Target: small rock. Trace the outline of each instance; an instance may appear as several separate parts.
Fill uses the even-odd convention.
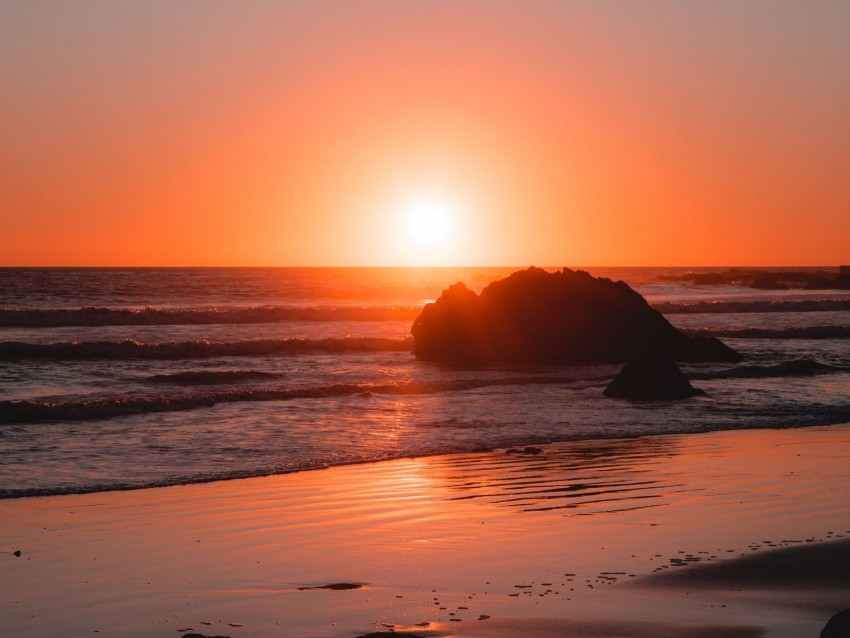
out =
[[[680,399],[705,394],[704,392],[693,387],[687,378],[671,358],[647,354],[633,360],[625,366],[604,391],[604,396],[640,400],[661,400]]]

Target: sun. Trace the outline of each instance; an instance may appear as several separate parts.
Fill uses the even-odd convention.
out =
[[[457,221],[457,204],[445,198],[433,195],[413,197],[402,204],[400,215],[400,221],[405,238],[413,245],[422,248],[433,248],[442,244],[451,242],[454,238]]]
[[[390,264],[402,266],[453,266],[464,261],[467,248],[465,238],[468,232],[470,209],[465,199],[450,189],[411,189],[401,193],[386,206],[384,219],[388,224],[384,227],[390,232],[384,236],[386,241],[377,249]]]

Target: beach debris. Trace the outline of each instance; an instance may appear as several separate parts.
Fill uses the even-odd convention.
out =
[[[187,633],[182,636],[182,638],[232,638],[229,636],[222,636],[218,635],[214,636],[210,636],[197,633]]]
[[[22,553],[21,550],[16,550],[12,552],[14,556],[19,557],[23,554]]]
[[[520,455],[538,455],[544,452],[543,450],[536,447],[528,446],[521,449],[515,448],[511,448],[505,451],[505,454]]]
[[[342,582],[340,583],[334,583],[322,585],[297,587],[297,589],[301,591],[316,590],[336,590],[334,591],[359,589],[365,586],[365,583],[348,583]]]

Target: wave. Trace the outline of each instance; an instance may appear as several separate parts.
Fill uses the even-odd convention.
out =
[[[77,342],[41,344],[24,342],[0,342],[0,360],[38,359],[43,360],[92,360],[97,359],[120,360],[134,359],[163,360],[280,355],[292,355],[314,353],[336,353],[362,351],[411,351],[413,346],[412,337],[400,339],[364,337],[309,339],[300,338],[255,340],[231,342],[213,342],[204,340],[158,343],[145,343],[134,340]]]
[[[272,323],[295,321],[335,322],[340,321],[414,321],[422,309],[421,305],[410,306],[259,306],[196,308],[118,308],[91,306],[76,308],[0,308],[0,327],[9,328],[128,326],[241,324]],[[811,299],[805,300],[707,301],[693,302],[654,302],[651,306],[663,314],[700,314],[850,311],[850,299]]]
[[[310,307],[276,306],[251,306],[243,307],[176,309],[148,307],[142,309],[101,307],[61,308],[0,308],[0,327],[31,327],[158,325],[195,325],[273,323],[291,321],[398,321],[415,319],[421,311],[421,306],[374,306]]]
[[[850,423],[850,404],[842,405],[817,405],[802,413],[795,407],[783,407],[739,424],[720,421],[694,427],[679,427],[672,431],[659,432],[641,429],[600,434],[568,434],[560,436],[521,436],[510,441],[500,440],[492,444],[444,442],[437,446],[419,450],[400,448],[392,454],[378,454],[368,457],[306,457],[296,460],[273,460],[255,465],[241,463],[216,469],[187,467],[184,471],[155,477],[129,475],[91,481],[54,483],[46,485],[0,487],[0,500],[39,496],[79,494],[118,490],[122,491],[287,474],[326,468],[330,466],[358,464],[405,457],[455,455],[440,462],[450,471],[453,487],[463,486],[473,491],[458,497],[454,500],[473,500],[498,496],[502,505],[527,507],[529,494],[527,481],[518,487],[525,492],[502,496],[493,493],[494,484],[479,483],[476,478],[480,471],[481,457],[456,456],[465,453],[498,453],[486,459],[487,463],[528,470],[528,458],[534,458],[533,466],[549,465],[560,470],[575,466],[577,458],[592,461],[591,466],[598,465],[597,460],[622,458],[631,463],[630,457],[643,456],[650,460],[654,454],[670,454],[670,435],[748,429],[796,428]],[[582,441],[594,443],[576,448],[556,448],[548,445],[566,441]],[[551,500],[558,491],[550,489],[543,497]],[[575,486],[569,486],[567,493],[576,493]],[[477,475],[470,478],[469,471]]]
[[[764,378],[798,376],[812,376],[844,372],[850,372],[850,368],[825,364],[809,359],[799,359],[768,366],[752,365],[739,366],[726,370],[715,372],[695,372],[688,375],[691,380],[724,379],[759,378]]]
[[[843,311],[850,310],[850,299],[811,299],[809,300],[768,300],[746,301],[711,301],[689,302],[663,302],[653,303],[652,307],[663,314],[726,314],[741,313],[810,312]]]
[[[335,384],[305,388],[245,389],[187,394],[121,397],[49,402],[26,400],[12,400],[0,401],[0,424],[45,423],[71,421],[81,421],[162,412],[172,412],[211,407],[222,403],[284,401],[299,399],[323,399],[354,396],[367,398],[383,395],[405,395],[428,394],[468,390],[493,386],[565,383],[576,381],[574,377],[555,376],[526,376],[479,380],[419,382],[403,382],[387,384],[361,383]]]
[[[684,333],[690,336],[749,339],[841,339],[850,338],[850,326],[814,326],[810,327],[775,329],[751,328],[707,329],[683,329]]]
[[[239,370],[235,371],[195,371],[153,375],[143,380],[151,384],[161,384],[185,386],[227,384],[241,383],[247,381],[255,381],[281,378],[279,374],[252,370]]]

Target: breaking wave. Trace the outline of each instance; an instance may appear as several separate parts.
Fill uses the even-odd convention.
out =
[[[575,381],[575,377],[551,376],[528,376],[456,381],[406,382],[384,384],[364,383],[344,383],[304,388],[246,389],[212,392],[198,392],[190,394],[165,394],[149,396],[134,396],[97,398],[88,400],[48,401],[19,400],[15,401],[0,401],[0,424],[23,423],[43,423],[90,420],[151,413],[183,411],[213,406],[222,403],[284,401],[299,399],[321,399],[352,396],[373,397],[384,395],[416,395],[468,390],[493,386],[566,383]]]
[[[825,364],[809,359],[799,359],[768,366],[754,365],[737,366],[727,370],[712,372],[695,372],[688,375],[692,380],[721,379],[762,378],[800,376],[811,376],[835,373],[850,372],[850,368]]]
[[[38,359],[45,360],[93,360],[97,359],[120,360],[142,359],[157,360],[193,359],[215,357],[240,357],[354,352],[403,351],[413,350],[413,338],[394,339],[390,338],[348,337],[342,338],[308,339],[299,338],[281,339],[270,339],[230,342],[213,342],[206,340],[198,340],[162,343],[145,343],[134,340],[77,342],[41,344],[22,342],[0,342],[0,360]]]
[[[850,310],[850,299],[810,299],[808,300],[767,300],[745,301],[710,301],[688,302],[663,302],[653,303],[652,307],[663,314],[719,314],[742,313],[772,313],[842,311]]]
[[[62,308],[0,308],[0,327],[118,326],[123,325],[196,325],[273,323],[291,321],[371,321],[414,320],[421,310],[420,306],[359,306],[319,307],[273,306],[177,309],[146,307],[141,309],[100,307]]]
[[[708,329],[683,329],[682,331],[690,336],[748,339],[841,339],[850,338],[850,326],[819,326],[776,329],[750,328]]]
[[[176,385],[181,386],[214,385],[235,384],[250,381],[260,381],[280,378],[280,374],[251,370],[240,370],[236,371],[195,371],[166,374],[159,374],[148,377],[144,381],[151,384]]]

